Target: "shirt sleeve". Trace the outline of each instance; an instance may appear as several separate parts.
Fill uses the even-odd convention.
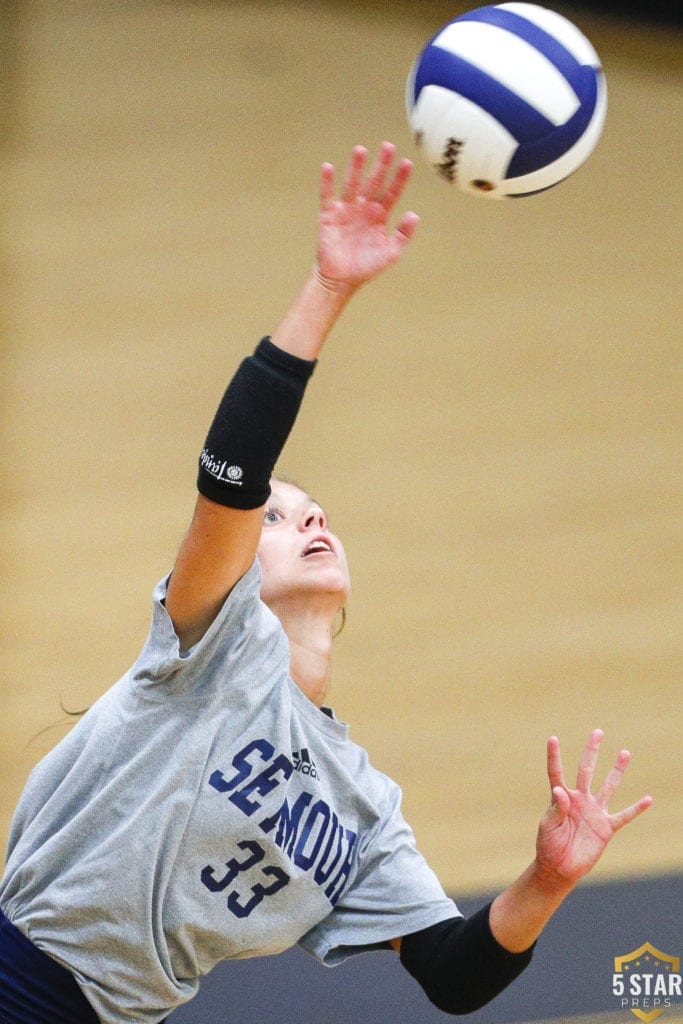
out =
[[[165,606],[165,600],[169,576],[162,580],[156,587],[153,594],[151,627],[145,644],[131,671],[133,686],[148,696],[178,696],[191,693],[195,696],[208,696],[208,690],[219,683],[224,686],[256,685],[254,681],[242,677],[249,675],[258,679],[254,666],[258,667],[286,643],[279,623],[260,600],[261,569],[256,559],[245,574],[234,586],[214,620],[198,643],[181,653],[179,641]]]
[[[454,917],[462,916],[456,905],[445,893],[438,879],[416,847],[415,838],[400,809],[401,793],[399,787],[392,783],[391,799],[387,814],[360,849],[359,868],[352,883],[329,915],[299,940],[300,947],[328,966],[336,966],[353,955],[376,949],[385,949],[390,940]]]

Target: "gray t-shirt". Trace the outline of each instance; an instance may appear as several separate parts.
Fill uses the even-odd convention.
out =
[[[155,588],[151,632],[137,662],[32,772],[13,818],[6,871],[0,887],[0,904],[9,918],[38,946],[71,970],[104,1024],[132,1021],[154,1024],[197,992],[198,979],[222,959],[278,953],[296,943],[328,965],[459,913],[415,847],[413,835],[400,813],[400,788],[369,764],[366,752],[349,739],[347,726],[319,710],[289,678],[289,646],[279,622],[259,599],[260,569],[256,561],[232,592],[204,638],[183,656],[164,604],[166,580]]]

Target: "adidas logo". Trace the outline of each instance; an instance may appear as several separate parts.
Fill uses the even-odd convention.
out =
[[[307,748],[301,748],[301,751],[292,751],[294,770],[315,779],[320,779],[315,763],[311,757]]]

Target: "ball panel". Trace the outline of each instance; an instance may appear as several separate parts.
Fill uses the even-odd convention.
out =
[[[502,180],[518,143],[494,118],[482,111],[478,105],[439,86],[428,86],[422,92],[410,118],[423,157],[447,180],[456,183],[463,189],[470,190],[470,181],[480,179],[495,183]]]
[[[432,45],[444,49],[468,62],[489,75],[538,110],[554,124],[563,124],[571,118],[577,109],[579,101],[567,79],[547,57],[527,41],[500,27],[475,21],[458,21],[450,24],[437,36]]]
[[[512,192],[507,193],[503,198],[513,199],[522,198],[533,196],[552,189],[555,185],[560,183],[559,181],[530,191],[516,193]]]
[[[484,21],[524,40],[546,57],[571,84],[579,72],[583,62],[576,59],[571,51],[556,36],[528,18],[508,9],[508,5],[501,5],[476,9],[465,13],[456,19],[456,23],[474,22]]]
[[[508,179],[504,184],[505,193],[510,196],[522,196],[545,190],[567,178],[581,166],[595,148],[602,132],[607,108],[607,92],[604,77],[600,74],[597,80],[597,99],[592,118],[585,132],[568,151],[552,163],[531,173]]]
[[[505,177],[518,177],[552,164],[575,146],[587,129],[593,117],[597,100],[597,88],[596,73],[593,68],[587,67],[583,69],[583,81],[581,85],[581,103],[575,114],[566,124],[554,128],[552,132],[541,138],[521,142],[511,161]]]
[[[446,88],[436,85],[428,85],[422,89],[418,98],[410,113],[409,121],[415,140],[423,158],[430,164],[437,168],[443,160],[448,138],[453,135],[453,119],[452,108],[459,98]]]
[[[579,64],[591,64],[596,67],[600,66],[600,60],[591,43],[575,25],[565,17],[554,11],[534,4],[519,2],[511,2],[498,5],[503,9],[511,11],[534,23],[550,35],[559,40],[574,57]]]

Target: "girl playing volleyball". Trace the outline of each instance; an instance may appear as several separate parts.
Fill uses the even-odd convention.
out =
[[[542,928],[578,881],[592,868],[615,832],[650,806],[649,796],[614,815],[607,808],[630,757],[624,750],[596,794],[590,793],[602,734],[594,730],[582,756],[575,789],[565,781],[557,738],[548,740],[547,767],[552,801],[539,826],[534,860],[522,875],[478,913],[465,921],[415,847],[411,831],[401,815],[399,788],[374,768],[324,702],[329,681],[334,624],[349,595],[349,574],[342,542],[330,531],[324,509],[300,488],[272,476],[326,337],[355,291],[399,259],[418,226],[416,214],[406,212],[392,231],[387,225],[411,173],[410,161],[394,163],[394,147],[386,142],[368,171],[366,150],[356,146],[338,191],[330,164],[322,165],[316,265],[279,326],[241,363],[217,411],[200,457],[197,504],[172,572],[154,591],[151,632],[136,663],[32,772],[15,813],[0,896],[0,1023],[115,1024],[125,1021],[155,1024],[196,993],[200,978],[222,959],[277,953],[297,943],[328,965],[365,950],[392,947],[437,1007],[460,1014],[484,1005],[525,969]]]

